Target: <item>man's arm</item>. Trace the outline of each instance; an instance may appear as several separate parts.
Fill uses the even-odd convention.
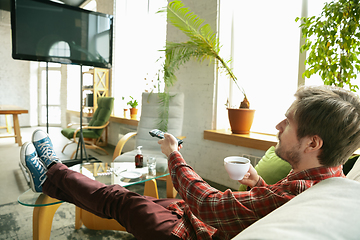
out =
[[[182,145],[178,146],[177,142],[174,136],[170,135],[172,134],[165,133],[164,135],[164,139],[159,140],[158,143],[161,144],[161,148],[163,153],[169,158],[170,154],[182,148]],[[251,164],[249,169],[250,170],[246,173],[243,179],[239,181],[240,183],[250,187],[251,188],[255,186],[260,186],[264,185],[265,182],[260,180],[260,177],[255,169]]]
[[[190,213],[185,210],[186,213],[191,219],[191,213],[207,224],[212,226],[220,230],[225,234],[229,234],[229,236],[234,236],[243,229],[250,225],[257,220],[284,203],[288,200],[286,196],[279,196],[264,186],[267,184],[260,178],[256,185],[260,184],[263,187],[258,187],[254,188],[250,191],[240,192],[233,192],[229,189],[224,192],[222,192],[212,187],[201,178],[185,161],[177,150],[177,141],[170,135],[165,135],[165,138],[158,141],[164,154],[168,154],[168,163],[170,173],[174,186],[191,211]]]

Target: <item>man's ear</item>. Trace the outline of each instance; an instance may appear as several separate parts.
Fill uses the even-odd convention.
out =
[[[315,136],[310,137],[309,136],[308,145],[305,151],[309,152],[314,151],[320,150],[322,148],[323,144],[323,140],[317,135],[313,135]]]

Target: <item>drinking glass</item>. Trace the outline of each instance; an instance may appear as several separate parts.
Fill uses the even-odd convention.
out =
[[[148,171],[148,176],[156,176],[156,158],[154,157],[148,157],[147,161]]]

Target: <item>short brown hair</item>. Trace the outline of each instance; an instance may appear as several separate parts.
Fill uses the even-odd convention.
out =
[[[341,88],[329,86],[304,86],[299,88],[295,94],[297,99],[294,103],[295,109],[294,118],[298,126],[297,135],[298,139],[308,136],[318,135],[323,141],[322,150],[318,157],[320,164],[330,167],[344,164],[348,159],[360,145],[360,100],[358,96],[351,92]]]

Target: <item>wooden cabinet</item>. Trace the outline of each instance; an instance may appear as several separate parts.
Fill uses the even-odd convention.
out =
[[[92,78],[92,82],[84,80],[84,85],[82,89],[84,102],[83,105],[83,112],[84,116],[92,116],[97,108],[97,101],[99,97],[105,97],[109,96],[109,69],[98,68],[94,68],[87,71],[83,73],[83,79]]]

